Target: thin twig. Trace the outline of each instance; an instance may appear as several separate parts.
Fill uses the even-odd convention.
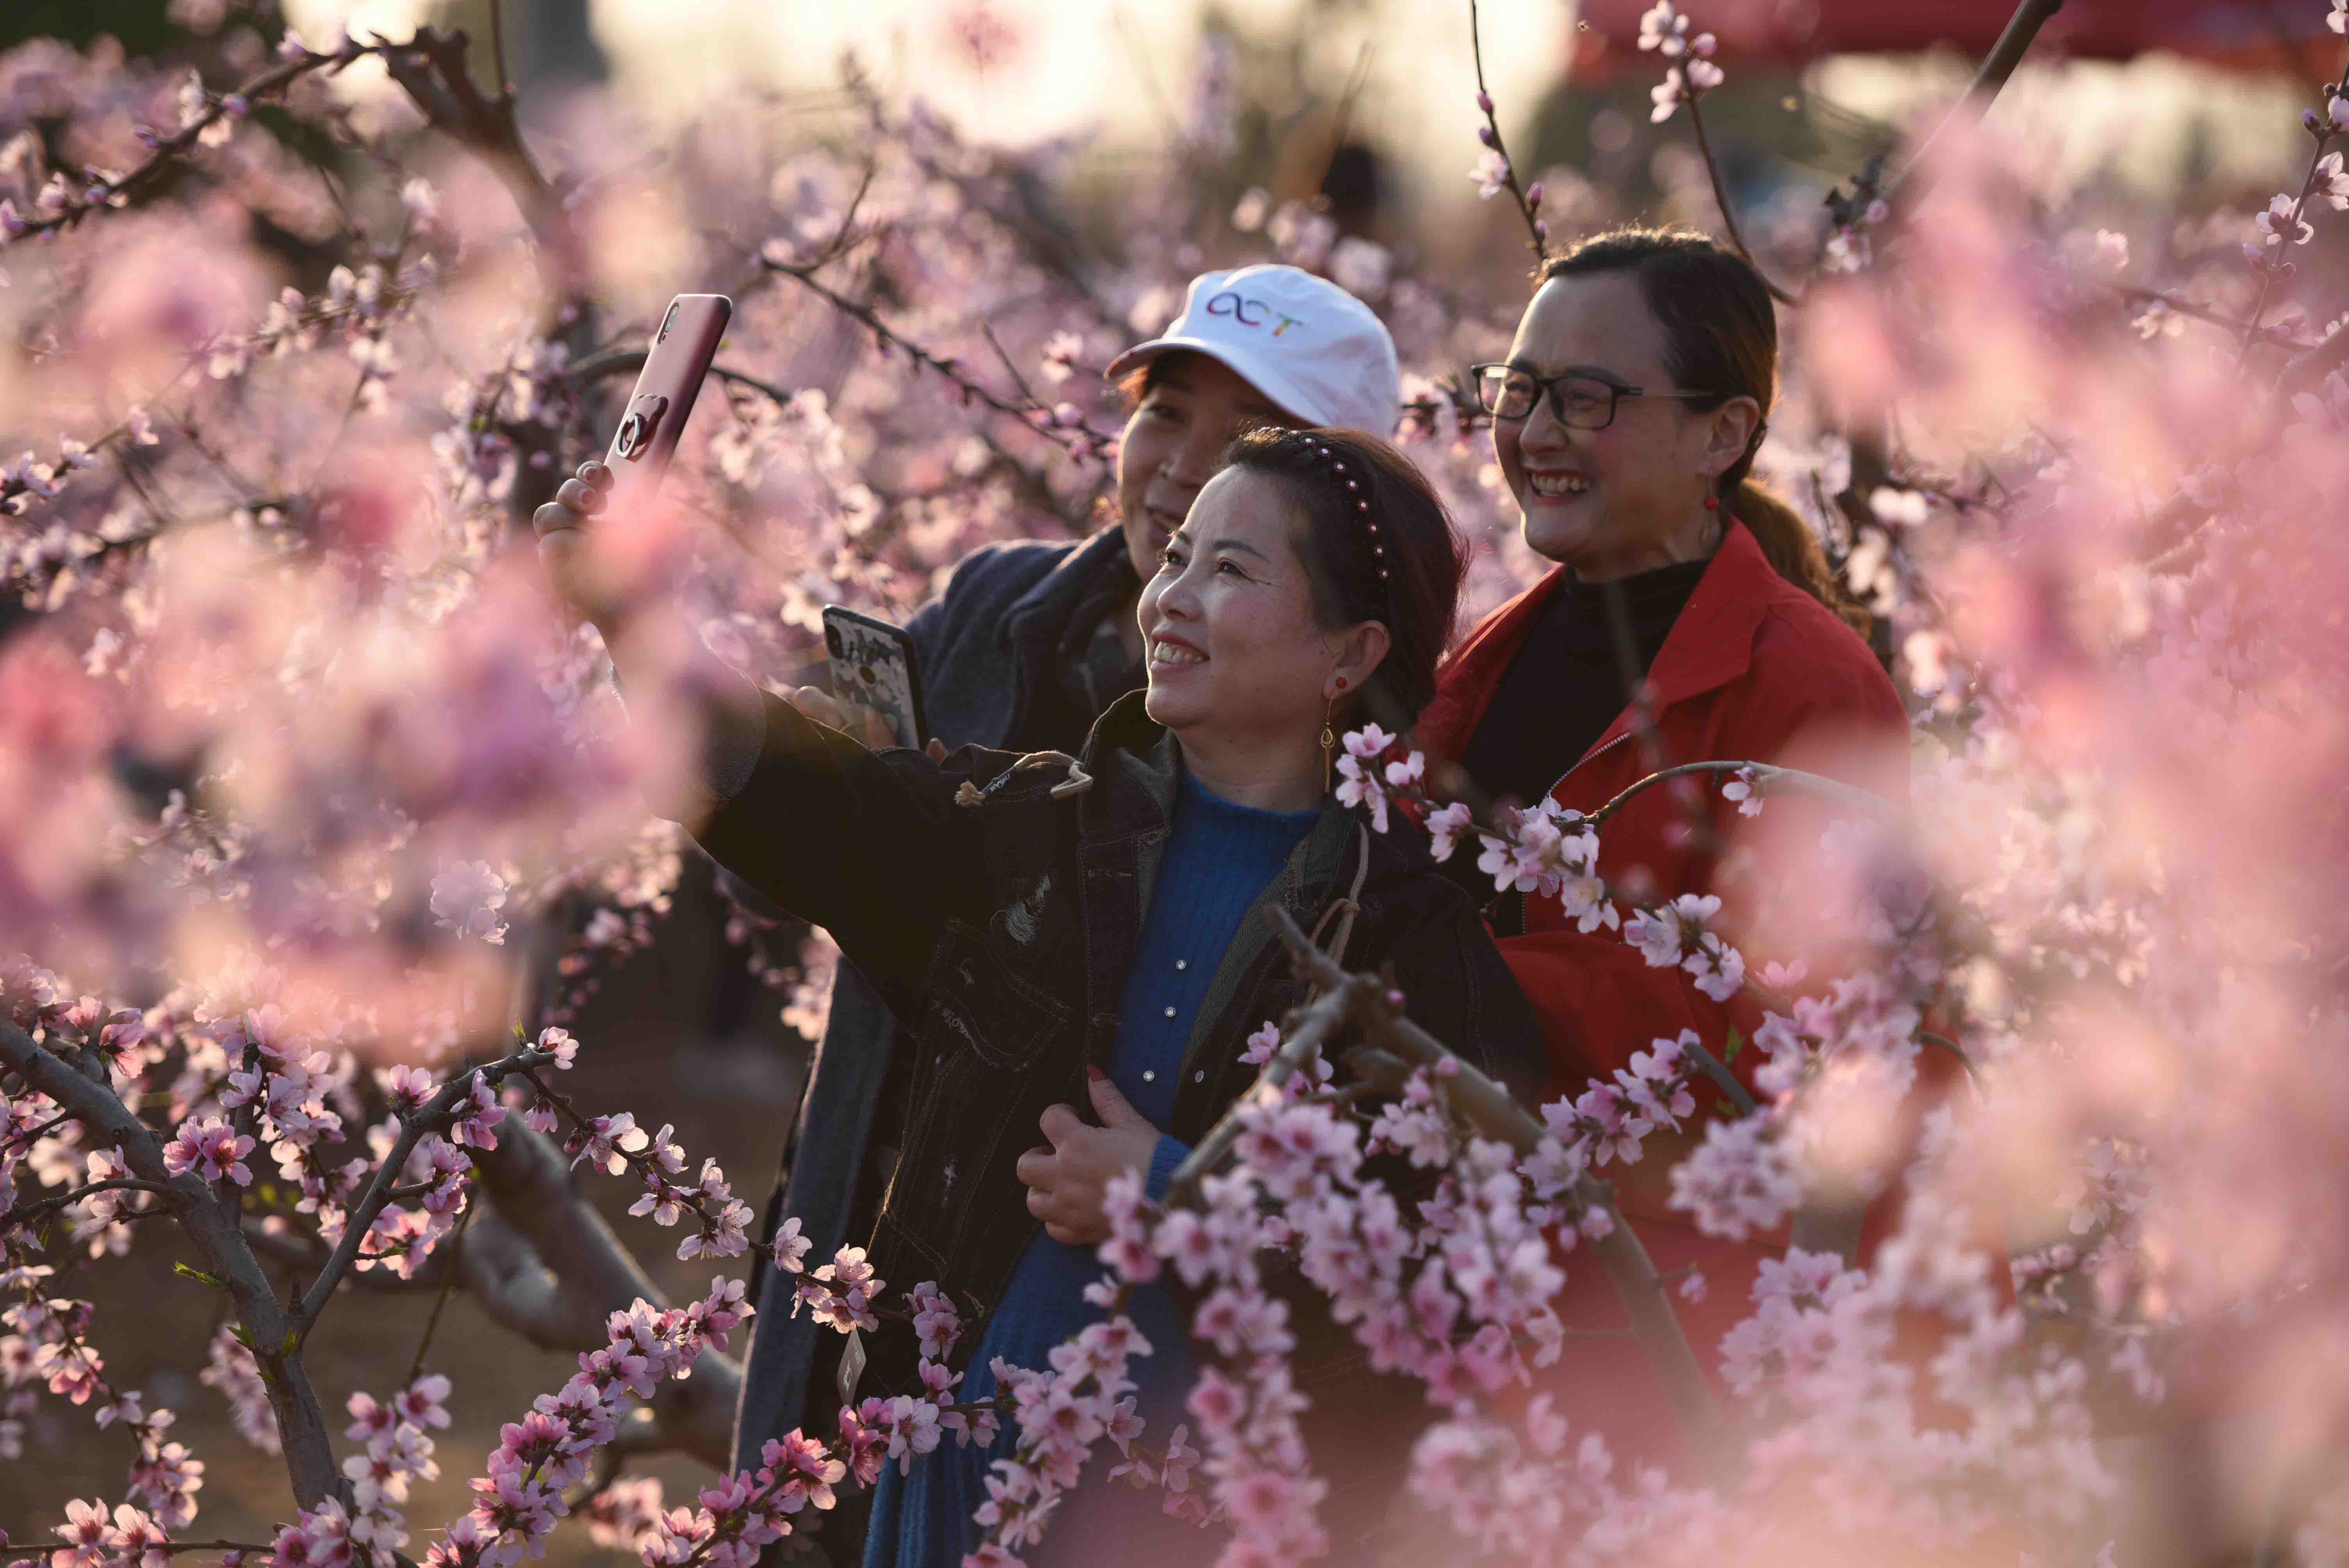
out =
[[[999,362],[1022,397],[1030,403],[1040,407],[1043,405],[997,336],[990,324],[981,321],[979,325],[980,332],[995,353]]]
[[[226,1289],[266,1387],[296,1502],[313,1508],[343,1486],[321,1407],[308,1381],[290,1320],[242,1232],[237,1214],[192,1171],[173,1176],[167,1168],[160,1136],[121,1102],[110,1086],[95,1081],[5,1018],[0,1018],[0,1070],[9,1071],[74,1115],[96,1141],[111,1142],[140,1179],[172,1188],[187,1201],[179,1221],[206,1272]]]
[[[1920,1030],[1916,1037],[1920,1042],[1931,1045],[1946,1051],[1954,1056],[1963,1068],[1973,1088],[1979,1092],[1982,1087],[1980,1073],[1964,1049],[1947,1037],[1929,1031]]]
[[[556,1058],[553,1053],[526,1047],[495,1062],[460,1074],[444,1083],[432,1099],[403,1120],[398,1136],[378,1167],[367,1192],[348,1213],[343,1236],[311,1286],[291,1314],[296,1336],[305,1336],[339,1281],[357,1257],[363,1243],[396,1186],[398,1177],[421,1139],[455,1120],[459,1108],[469,1101],[476,1076],[495,1088],[506,1076]]]
[[[1505,182],[1525,222],[1537,266],[1547,259],[1547,226],[1538,217],[1524,187],[1520,184],[1514,161],[1509,159],[1483,71],[1479,24],[1476,0],[1469,0],[1472,53],[1478,92],[1478,103],[1486,121],[1485,143],[1503,160]]]
[[[27,1223],[35,1216],[48,1210],[66,1207],[108,1191],[138,1191],[160,1195],[174,1208],[185,1208],[190,1199],[179,1189],[165,1183],[132,1178],[114,1178],[93,1182],[68,1192],[29,1202],[0,1215],[0,1233]]]
[[[511,106],[516,96],[508,70],[503,39],[502,0],[488,0],[494,68],[501,102]]]
[[[1355,63],[1342,89],[1338,103],[1329,154],[1325,157],[1321,179],[1316,185],[1317,191],[1325,186],[1339,152],[1343,150],[1350,129],[1350,122],[1353,104],[1366,82],[1373,55],[1373,45],[1367,37],[1359,47]]]
[[[171,138],[159,141],[150,158],[130,171],[109,181],[95,181],[89,188],[97,192],[47,218],[25,222],[20,239],[71,227],[99,208],[119,205],[154,183],[212,127],[228,115],[228,98],[236,98],[251,103],[278,92],[301,77],[325,67],[338,72],[363,56],[383,52],[385,45],[361,46],[347,38],[342,50],[331,55],[310,55],[271,67],[209,105],[203,112]]]
[[[622,375],[640,370],[648,356],[648,348],[613,349],[584,358],[563,372],[565,382],[581,386],[608,377]],[[713,365],[709,373],[721,381],[759,392],[780,406],[787,405],[795,394],[787,389],[727,366]]]
[[[1250,1090],[1238,1097],[1178,1165],[1167,1184],[1165,1203],[1170,1209],[1190,1202],[1201,1180],[1219,1165],[1243,1133],[1247,1109],[1278,1098],[1282,1087],[1344,1023],[1353,991],[1377,982],[1340,973],[1293,1029],[1289,1030]]]
[[[1977,124],[1985,115],[2046,22],[2061,9],[2064,0],[2022,0],[1967,89],[1901,171],[1880,193],[1887,205],[1894,205],[1896,196],[1904,198],[1911,210],[1926,197],[1932,184],[1929,160],[1935,148],[1961,124]]]
[[[2292,226],[2301,223],[2325,153],[2334,135],[2330,119],[2319,118],[2313,137],[2314,144],[2302,185],[2283,224],[2273,237],[2278,253],[2273,263],[2263,263],[2261,268],[2261,284],[2238,350],[2238,373],[2247,366],[2250,351],[2260,334],[2261,323],[2274,280],[2291,268],[2283,257],[2293,242],[2285,237]],[[2345,67],[2342,77],[2331,89],[2334,97],[2349,95],[2349,67]]]
[[[461,1271],[453,1263],[446,1267],[443,1279],[401,1387],[412,1387],[422,1372],[424,1359],[450,1296]],[[456,1225],[446,1244],[452,1257],[460,1246],[481,1200],[478,1189],[468,1192]]]
[[[2252,330],[2245,320],[2224,314],[2210,306],[2165,291],[2138,285],[2113,284],[2112,288],[2120,298],[2128,303],[2158,304],[2175,313],[2236,333]],[[2288,336],[2281,328],[2260,329],[2268,341],[2278,346],[2304,350],[2313,346]]]
[[[1894,810],[1890,802],[1868,791],[1818,774],[1759,762],[1714,760],[1683,764],[1656,771],[1630,784],[1591,813],[1587,820],[1594,830],[1640,792],[1673,779],[1689,775],[1752,772],[1755,791],[1764,795],[1807,793],[1863,810],[1879,819]]]
[[[1682,1035],[1679,1043],[1682,1050],[1692,1058],[1704,1074],[1725,1096],[1742,1116],[1751,1116],[1758,1110],[1758,1105],[1754,1098],[1723,1062],[1690,1033]]]
[[[1733,210],[1723,174],[1712,149],[1700,105],[1701,94],[1692,83],[1684,97],[1700,153],[1710,179],[1713,194],[1732,246],[1744,258],[1774,298],[1790,306],[1801,304],[1802,294],[1791,292],[1769,278],[1744,239]]]
[[[2281,387],[2287,392],[2321,380],[2349,357],[2349,325],[2334,331],[2326,338],[2288,362],[2280,377]]]
[[[815,277],[813,266],[780,263],[761,256],[760,264],[771,272],[791,278],[868,329],[885,350],[895,348],[920,368],[931,370],[957,387],[966,403],[975,400],[1019,420],[1038,434],[1080,455],[1093,450],[1102,439],[1089,430],[1064,431],[1052,422],[1050,410],[1033,403],[1023,407],[1002,398],[963,372],[953,358],[936,356],[889,327],[870,306],[842,294]]]

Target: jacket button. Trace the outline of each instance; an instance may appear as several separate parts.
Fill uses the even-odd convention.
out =
[[[1203,1082],[1206,1075],[1203,1068],[1195,1072],[1195,1082]]]
[[[1154,1069],[1144,1069],[1141,1076],[1144,1083],[1154,1082],[1155,1077]]]
[[[1177,959],[1174,965],[1175,970],[1179,972],[1187,970],[1188,965],[1187,959]]]
[[[1164,1010],[1164,1016],[1167,1018],[1171,1019],[1176,1016],[1178,1009],[1173,1006],[1168,1006]]]

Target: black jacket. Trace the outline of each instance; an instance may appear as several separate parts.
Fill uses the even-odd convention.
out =
[[[825,926],[906,1027],[912,1078],[903,1151],[867,1242],[872,1264],[893,1290],[935,1279],[967,1312],[966,1356],[1037,1228],[1013,1168],[1050,1104],[1086,1105],[1085,1065],[1106,1064],[1171,816],[1179,765],[1176,746],[1131,694],[1104,715],[1076,765],[968,747],[938,765],[910,750],[874,753],[769,698],[766,748],[749,782],[699,830],[700,842],[727,869],[795,914]],[[1240,1059],[1247,1036],[1300,1000],[1299,986],[1262,910],[1278,903],[1307,926],[1353,882],[1364,844],[1369,856],[1346,962],[1357,969],[1390,965],[1417,1021],[1491,1075],[1530,1093],[1545,1061],[1537,1025],[1465,895],[1437,872],[1413,834],[1370,835],[1333,799],[1239,929],[1216,974],[1184,1058],[1170,1133],[1195,1144],[1257,1074]],[[910,1336],[874,1334],[864,1392],[916,1387]],[[1320,1349],[1300,1346],[1300,1382],[1313,1362],[1352,1365],[1324,1324]],[[1342,1422],[1351,1388],[1323,1389],[1316,1409]]]
[[[944,592],[909,620],[930,732],[951,748],[968,744],[1017,751],[1080,749],[1096,717],[1058,690],[1058,670],[1134,585],[1123,535],[1112,526],[1081,542],[1016,542],[985,547],[957,564]],[[851,963],[838,970],[823,1037],[815,1054],[760,1239],[769,1240],[785,1212],[798,1219],[818,1255],[868,1235],[901,1138],[906,1073],[895,1047],[900,1032],[884,1002]],[[829,1427],[841,1337],[790,1312],[794,1280],[771,1274],[755,1255],[750,1290],[760,1314],[752,1320],[735,1433],[736,1468],[755,1467],[763,1442],[812,1421]],[[822,666],[802,678],[820,681]]]

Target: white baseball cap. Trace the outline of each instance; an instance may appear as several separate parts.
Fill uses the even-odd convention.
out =
[[[1333,283],[1288,264],[1263,264],[1201,274],[1191,282],[1182,313],[1159,336],[1127,349],[1111,363],[1104,373],[1112,382],[1164,354],[1181,350],[1201,353],[1228,366],[1289,415],[1315,425],[1355,428],[1390,438],[1400,421],[1401,405],[1397,354],[1389,333],[1367,304]]]

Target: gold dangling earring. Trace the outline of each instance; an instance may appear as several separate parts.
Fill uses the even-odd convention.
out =
[[[1324,754],[1325,770],[1325,795],[1330,789],[1333,780],[1333,757],[1336,741],[1333,729],[1334,696],[1325,701],[1325,725],[1319,738],[1319,743]]]

